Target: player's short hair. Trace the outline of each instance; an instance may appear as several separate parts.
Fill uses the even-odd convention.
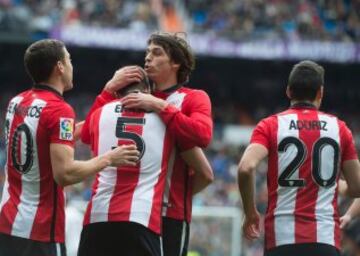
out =
[[[130,84],[123,88],[119,90],[118,91],[117,93],[122,96],[125,96],[130,93],[133,92],[139,91],[142,92],[148,91],[149,93],[151,90],[151,85],[145,71],[141,70],[143,74],[143,79],[139,82],[135,82]]]
[[[290,73],[288,81],[288,86],[290,91],[290,95],[291,99],[298,100],[308,100],[313,101],[316,97],[317,92],[324,84],[324,74],[325,72],[323,67],[318,64],[314,62],[309,60],[305,60],[298,63],[293,67]]]
[[[186,83],[188,80],[191,73],[195,67],[195,58],[190,46],[186,40],[179,35],[186,33],[177,33],[173,34],[161,32],[157,32],[152,34],[148,40],[148,45],[152,43],[163,47],[166,52],[170,58],[173,62],[180,65],[177,76],[178,83]]]
[[[65,57],[65,46],[63,42],[58,40],[52,39],[45,39],[36,42],[30,45],[27,49],[24,56],[24,63],[26,71],[34,83],[39,83],[48,80],[52,72],[54,67],[58,61],[64,61]]]

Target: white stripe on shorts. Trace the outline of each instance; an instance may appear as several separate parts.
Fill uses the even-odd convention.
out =
[[[62,256],[61,252],[61,248],[59,243],[56,243],[56,256]]]
[[[183,222],[182,232],[181,239],[181,243],[180,247],[179,256],[182,256],[185,244],[186,232],[186,224],[187,224],[184,220]]]

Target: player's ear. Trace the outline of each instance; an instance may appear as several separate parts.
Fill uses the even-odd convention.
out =
[[[324,88],[322,85],[317,92],[316,97],[316,99],[320,99],[321,100],[323,98]]]
[[[173,69],[178,70],[179,69],[181,64],[175,63],[173,61],[172,65]]]
[[[60,61],[57,61],[55,68],[59,73],[63,74],[65,70],[64,64]]]
[[[289,86],[287,86],[286,90],[286,94],[289,99],[291,100],[291,92]]]

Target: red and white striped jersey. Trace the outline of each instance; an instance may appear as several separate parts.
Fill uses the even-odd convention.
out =
[[[176,110],[182,112],[177,121],[172,119],[170,130],[175,136],[178,147],[170,159],[164,196],[164,201],[163,216],[179,220],[191,221],[192,199],[192,190],[193,174],[180,155],[181,151],[189,149],[198,146],[204,146],[210,143],[212,131],[211,105],[209,97],[204,91],[192,89],[184,87],[174,90],[170,89],[165,92],[155,92],[154,95],[164,99]],[[166,122],[166,117],[161,118]],[[202,136],[205,134],[209,134],[209,136]]]
[[[213,124],[211,116],[211,103],[209,97],[204,91],[192,89],[176,85],[166,90],[154,92],[154,96],[167,100],[170,104],[162,111],[158,114],[166,126],[169,133],[174,136],[178,147],[177,152],[174,152],[170,158],[164,196],[164,206],[163,216],[190,222],[191,218],[192,196],[192,177],[191,172],[180,155],[180,151],[188,150],[196,146],[205,147],[210,143],[212,136],[212,128]],[[104,90],[96,99],[87,116],[82,131],[81,138],[84,143],[90,144],[90,119],[93,112],[100,107],[114,99],[113,95]]]
[[[99,222],[105,222],[126,221],[139,223],[159,234],[160,234],[162,201],[166,175],[170,155],[174,148],[174,138],[168,133],[165,125],[156,113],[137,112],[123,109],[120,100],[115,100],[98,109],[92,114],[89,127],[91,147],[94,155],[100,155],[111,149],[115,146],[124,144],[135,143],[141,154],[141,159],[137,166],[125,166],[118,168],[112,167],[108,167],[97,174],[93,187],[92,196],[85,215],[84,225]]]
[[[265,146],[269,151],[267,180],[268,190],[268,206],[265,221],[265,233],[266,249],[288,244],[311,243],[324,243],[340,248],[340,238],[339,219],[337,203],[337,184],[340,173],[340,169],[344,161],[358,158],[351,132],[347,127],[345,123],[336,117],[319,111],[309,105],[299,104],[284,112],[274,115],[262,120],[257,126],[252,135],[251,143],[259,143]]]
[[[63,100],[62,96],[50,87],[37,85],[33,89],[23,92],[12,99],[8,105],[5,122],[6,126],[6,150],[7,157],[5,169],[6,176],[0,208],[0,232],[17,237],[46,242],[64,242],[64,228],[65,224],[64,205],[64,193],[62,188],[54,182],[50,157],[50,143],[59,143],[73,146],[74,119],[75,115],[73,109]]]

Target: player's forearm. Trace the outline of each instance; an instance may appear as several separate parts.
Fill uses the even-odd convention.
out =
[[[199,173],[196,173],[195,171],[193,182],[192,194],[194,195],[202,191],[203,190],[212,183],[214,179],[213,175],[204,176]]]
[[[360,214],[360,199],[358,198],[356,199],[355,199],[349,208],[346,213],[346,215],[348,215],[352,218],[356,216],[359,216]]]
[[[240,170],[239,169],[238,176],[238,183],[241,196],[243,204],[244,212],[245,214],[249,216],[254,212],[256,211],[255,194],[255,186],[254,181],[255,183],[254,171],[244,172]]]
[[[193,194],[195,194],[199,192],[208,186],[214,179],[213,171],[210,164],[201,148],[196,147],[191,149],[190,149],[181,153],[181,157],[183,158],[187,165],[191,167],[191,168],[194,172],[193,187]]]
[[[86,178],[95,174],[107,167],[112,163],[107,155],[102,155],[97,157],[96,157],[86,161],[79,161],[75,160],[71,163],[64,166],[62,171],[63,175],[59,176],[57,179],[58,185],[65,186],[78,183],[82,181]]]
[[[196,146],[204,148],[208,146],[211,141],[212,137],[212,121],[211,117],[202,113],[198,113],[188,116],[184,114],[174,106],[170,105],[164,110],[160,114],[160,116],[167,126],[170,132],[174,135],[177,140],[185,144],[191,144],[192,146]]]

